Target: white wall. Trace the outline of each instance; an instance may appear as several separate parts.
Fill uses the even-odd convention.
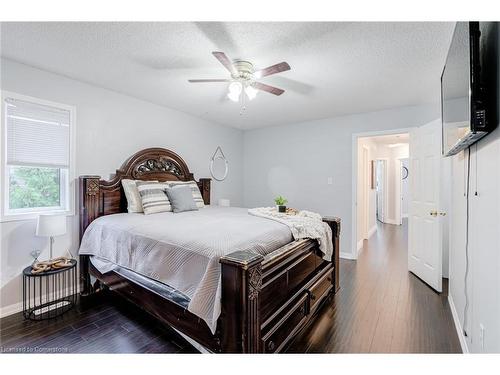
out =
[[[242,205],[242,158],[243,136],[241,131],[217,125],[178,111],[156,105],[114,92],[4,59],[0,60],[1,66],[1,89],[53,101],[76,106],[77,116],[76,176],[86,174],[96,174],[106,178],[117,169],[128,156],[141,149],[155,146],[169,148],[178,153],[187,163],[196,178],[210,176],[208,166],[210,158],[218,145],[222,147],[230,164],[230,171],[227,179],[223,182],[212,181],[212,203],[222,197],[229,198],[233,205]],[[0,224],[1,238],[1,277],[0,306],[5,313],[21,300],[21,280],[19,276],[21,269],[28,265],[32,259],[29,254],[34,249],[47,248],[47,240],[34,237],[35,229],[35,220],[5,222]],[[78,216],[68,218],[69,231],[68,235],[56,239],[55,254],[62,254],[69,247],[75,255],[78,245]]]
[[[451,178],[451,168],[452,158],[443,157],[441,160],[441,171],[440,202],[441,204],[440,211],[444,212],[448,215],[440,217],[442,224],[442,274],[444,278],[449,278],[449,272],[450,232],[451,208],[451,200],[450,187],[452,182]]]
[[[474,146],[471,155],[471,171],[469,227],[469,270],[468,283],[469,305],[467,320],[467,344],[470,352],[500,352],[500,198],[500,128],[493,133],[479,143],[477,153]],[[450,287],[450,295],[456,308],[462,327],[463,325],[465,300],[464,281],[466,258],[465,249],[466,215],[466,199],[464,195],[464,188],[467,157],[463,151],[452,159],[452,174],[450,234],[450,269],[449,273]],[[480,342],[480,323],[486,328],[484,349]],[[476,174],[477,176],[477,196],[475,195],[476,187]]]
[[[468,284],[469,306],[466,325],[468,336],[462,337],[471,352],[500,352],[500,128],[497,128],[494,132],[478,142],[477,146],[472,146],[470,175],[469,254],[469,269]],[[451,158],[451,182],[448,192],[451,202],[450,215],[449,294],[457,313],[460,326],[464,326],[465,287],[464,282],[466,254],[465,248],[466,216],[465,181],[467,154],[463,152]],[[482,69],[489,72],[489,78],[499,92],[500,88],[498,65],[500,58],[499,48],[500,32],[497,26],[490,29],[485,29],[490,23],[482,23],[482,42],[492,41],[488,49],[495,59],[495,71],[490,71],[485,64]],[[484,325],[484,347],[481,343],[480,325]],[[496,109],[499,110],[498,96],[496,96]]]
[[[408,107],[300,123],[252,130],[244,132],[244,206],[270,206],[274,196],[281,194],[288,198],[290,206],[316,211],[324,215],[334,215],[342,218],[341,251],[343,256],[353,256],[351,204],[352,200],[352,170],[354,161],[352,146],[354,133],[404,128],[422,125],[440,117],[439,105],[432,105]],[[327,185],[327,177],[333,177],[333,185]]]

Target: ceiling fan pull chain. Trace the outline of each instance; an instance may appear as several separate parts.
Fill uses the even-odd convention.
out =
[[[240,115],[241,117],[246,109],[245,103],[245,99],[244,90],[242,90],[242,93],[240,97],[240,102],[241,104],[239,116]]]

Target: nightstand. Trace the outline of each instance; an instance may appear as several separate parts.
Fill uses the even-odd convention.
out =
[[[57,317],[74,307],[76,303],[77,285],[77,261],[72,258],[70,266],[62,268],[34,274],[32,272],[32,266],[26,267],[23,271],[23,314],[25,319],[36,320],[44,320]]]

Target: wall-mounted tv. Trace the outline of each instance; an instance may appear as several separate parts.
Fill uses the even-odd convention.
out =
[[[441,78],[441,95],[443,138],[443,155],[448,156],[454,155],[474,143],[492,130],[488,120],[488,108],[486,108],[485,99],[486,94],[482,85],[480,57],[480,33],[479,22],[457,22]]]

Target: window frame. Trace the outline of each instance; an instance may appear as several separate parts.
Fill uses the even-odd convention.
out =
[[[73,216],[75,213],[75,193],[76,137],[76,107],[71,105],[46,100],[34,97],[24,95],[4,90],[0,90],[1,109],[0,160],[0,171],[3,181],[0,185],[0,222],[35,219],[41,214],[45,213],[63,214],[67,216]],[[7,136],[6,132],[7,128],[5,98],[15,99],[53,107],[69,111],[70,115],[69,158],[69,164],[66,176],[66,183],[61,182],[60,186],[61,192],[64,190],[66,203],[66,207],[20,209],[15,212],[9,212],[8,206],[9,194],[9,179],[7,161]]]

